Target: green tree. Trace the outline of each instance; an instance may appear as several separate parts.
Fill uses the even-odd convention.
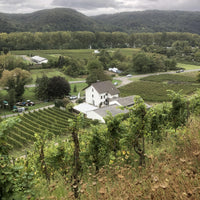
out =
[[[35,134],[35,136],[36,140],[34,144],[36,155],[37,153],[38,160],[37,158],[37,163],[35,164],[39,165],[40,171],[45,177],[47,182],[50,183],[50,173],[48,169],[48,165],[46,164],[45,157],[45,145],[46,145],[48,140],[52,138],[52,134],[47,131],[46,131],[41,134]]]
[[[49,98],[48,93],[48,87],[49,79],[44,73],[43,76],[41,78],[37,78],[36,81],[35,94],[38,99],[43,100],[47,100]]]
[[[197,51],[194,56],[194,58],[196,62],[200,62],[200,51]]]
[[[188,117],[187,114],[188,114],[187,109],[187,104],[186,100],[182,94],[181,96],[181,91],[177,93],[173,91],[169,91],[169,95],[171,99],[172,103],[171,112],[170,111],[171,121],[172,126],[175,130],[175,132],[176,132],[177,127],[185,125],[186,122]]]
[[[138,96],[134,98],[135,105],[134,103],[133,107],[129,108],[129,116],[127,120],[127,127],[128,129],[123,138],[121,142],[122,143],[126,145],[130,151],[131,152],[133,148],[134,150],[139,157],[139,165],[141,166],[145,164],[145,136],[147,135],[149,128],[149,124],[147,114],[147,109],[145,104],[142,98]]]
[[[119,142],[122,136],[123,131],[123,127],[121,126],[121,122],[123,118],[123,116],[122,115],[118,115],[114,117],[110,114],[106,116],[105,121],[107,128],[107,133],[106,133],[108,140],[108,144],[111,152],[112,150],[116,156],[117,151],[120,150],[120,144]]]
[[[8,91],[12,89],[14,89],[15,93],[15,97],[16,101],[18,101],[22,99],[22,96],[25,90],[24,88],[25,84],[29,82],[30,80],[30,73],[28,71],[17,68],[11,71],[8,71],[6,70],[3,72],[1,80],[0,80],[2,85],[6,87],[8,87]]]
[[[72,181],[72,189],[74,193],[74,197],[77,198],[79,197],[79,187],[78,187],[81,177],[82,169],[82,165],[80,157],[80,147],[78,134],[80,129],[83,127],[83,115],[79,115],[75,120],[69,119],[69,130],[72,136],[72,138],[74,146],[74,155],[73,164]]]
[[[72,58],[69,58],[64,67],[63,66],[63,70],[65,74],[73,77],[77,77],[79,75],[86,74],[84,73],[84,69],[81,65],[80,62]]]
[[[14,89],[10,89],[8,92],[8,100],[10,109],[12,110],[14,105],[15,105],[16,101],[15,95],[16,97],[15,92],[15,90]]]
[[[110,150],[108,144],[108,143],[106,140],[106,134],[105,130],[99,128],[99,127],[96,126],[92,128],[92,132],[91,137],[87,140],[89,140],[89,143],[86,155],[86,162],[90,164],[88,165],[92,165],[94,163],[96,173],[98,173],[100,168],[106,164],[110,163],[109,162],[109,158]]]
[[[48,82],[48,97],[52,99],[58,98],[62,98],[67,95],[69,95],[70,91],[70,85],[68,81],[64,78],[59,76],[55,76],[55,77],[50,78]]]
[[[77,87],[78,86],[74,85],[73,92],[76,93],[77,91]]]
[[[86,80],[86,81],[89,85],[98,81],[98,80],[101,81],[109,80],[111,79],[108,75],[107,76],[104,72],[102,64],[97,60],[93,60],[89,62],[88,65],[88,70],[89,74]]]

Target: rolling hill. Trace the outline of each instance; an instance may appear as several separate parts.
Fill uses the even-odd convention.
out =
[[[11,32],[15,31],[28,32],[34,32],[57,31],[93,31],[95,28],[95,24],[96,24],[94,20],[72,9],[63,8],[55,8],[57,9],[43,10],[32,13],[26,14],[8,14],[0,13],[0,31],[3,32]]]
[[[151,10],[147,11],[127,12],[113,14],[93,16],[89,17],[75,10],[66,8],[54,8],[56,9],[43,10],[27,14],[10,14],[0,13],[0,32],[29,32],[62,31],[106,31],[111,32],[115,31],[128,32],[128,33],[133,32],[187,32],[200,34],[200,12],[176,11],[167,11]]]

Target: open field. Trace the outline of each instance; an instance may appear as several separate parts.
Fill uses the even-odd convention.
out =
[[[95,54],[93,52],[95,51],[92,49],[78,49],[72,50],[66,49],[60,50],[54,49],[56,50],[26,50],[12,51],[10,52],[14,55],[25,55],[32,56],[36,55],[47,58],[48,59],[52,59],[57,58],[62,55],[63,56],[68,56],[79,59],[90,59],[94,58]],[[124,49],[120,49],[120,50],[122,54],[127,56],[132,57],[133,54],[139,51],[140,51],[140,49],[128,48],[122,48]],[[112,54],[114,52],[119,49],[107,49],[108,52]]]
[[[196,82],[196,79],[194,77],[188,76],[187,76],[186,72],[184,75],[176,74],[166,74],[154,75],[142,78],[141,79],[141,80],[146,81],[161,82],[169,81],[170,82]]]
[[[60,50],[54,49],[56,50],[28,50],[12,51],[11,53],[15,55],[25,55],[32,56],[36,55],[47,58],[47,59],[51,59],[58,58],[60,56],[68,56],[73,57],[79,59],[77,58],[83,59],[87,58],[90,59],[94,56],[93,51],[95,51],[90,49],[72,50],[68,50],[70,49],[64,50]]]
[[[200,69],[200,66],[196,65],[186,64],[181,63],[177,63],[177,67],[184,68],[186,70],[196,69]]]
[[[83,78],[73,78],[64,74],[64,73],[57,68],[52,68],[50,69],[40,69],[30,70],[31,76],[32,79],[30,84],[35,84],[35,82],[38,76],[40,79],[43,75],[43,74],[50,78],[54,77],[55,76],[60,76],[65,78],[66,80],[71,81],[80,81],[85,80],[84,76]]]
[[[170,101],[167,90],[173,90],[176,92],[180,91],[181,90],[184,95],[189,95],[196,91],[197,88],[200,88],[200,84],[179,83],[173,84],[162,83],[149,81],[148,81],[136,81],[138,82],[133,82],[129,84],[119,88],[121,96],[139,95],[140,96],[146,101],[158,102],[169,101]]]

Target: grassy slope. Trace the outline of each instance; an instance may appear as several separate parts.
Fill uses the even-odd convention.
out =
[[[82,181],[80,183],[80,200],[92,200],[97,199],[102,200],[106,199],[111,200],[125,200],[132,199],[141,200],[145,199],[150,200],[175,200],[200,199],[200,181],[199,183],[200,175],[199,171],[200,159],[200,138],[199,131],[200,121],[192,119],[186,128],[178,130],[175,137],[174,134],[166,134],[166,138],[159,144],[152,144],[150,143],[146,144],[146,164],[145,168],[139,167],[135,164],[134,166],[126,165],[120,165],[120,159],[118,165],[112,165],[102,168],[98,174],[92,174],[90,173],[82,177]],[[73,192],[71,192],[71,186],[70,182],[64,180],[64,178],[59,176],[55,176],[55,179],[48,188],[42,178],[39,183],[35,185],[38,197],[41,199],[73,199]],[[135,163],[137,163],[136,158]]]

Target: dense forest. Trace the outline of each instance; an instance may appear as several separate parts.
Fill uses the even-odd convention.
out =
[[[185,32],[195,33],[199,34],[200,32],[199,21],[200,23],[200,12],[176,11],[160,11],[156,10],[137,12],[127,12],[114,14],[104,15],[95,16],[89,17],[75,10],[66,8],[57,8],[55,9],[43,10],[32,13],[26,14],[10,14],[0,13],[0,31],[8,33],[13,32],[35,32],[58,31],[103,31],[110,32],[117,31],[130,33],[133,32]]]

